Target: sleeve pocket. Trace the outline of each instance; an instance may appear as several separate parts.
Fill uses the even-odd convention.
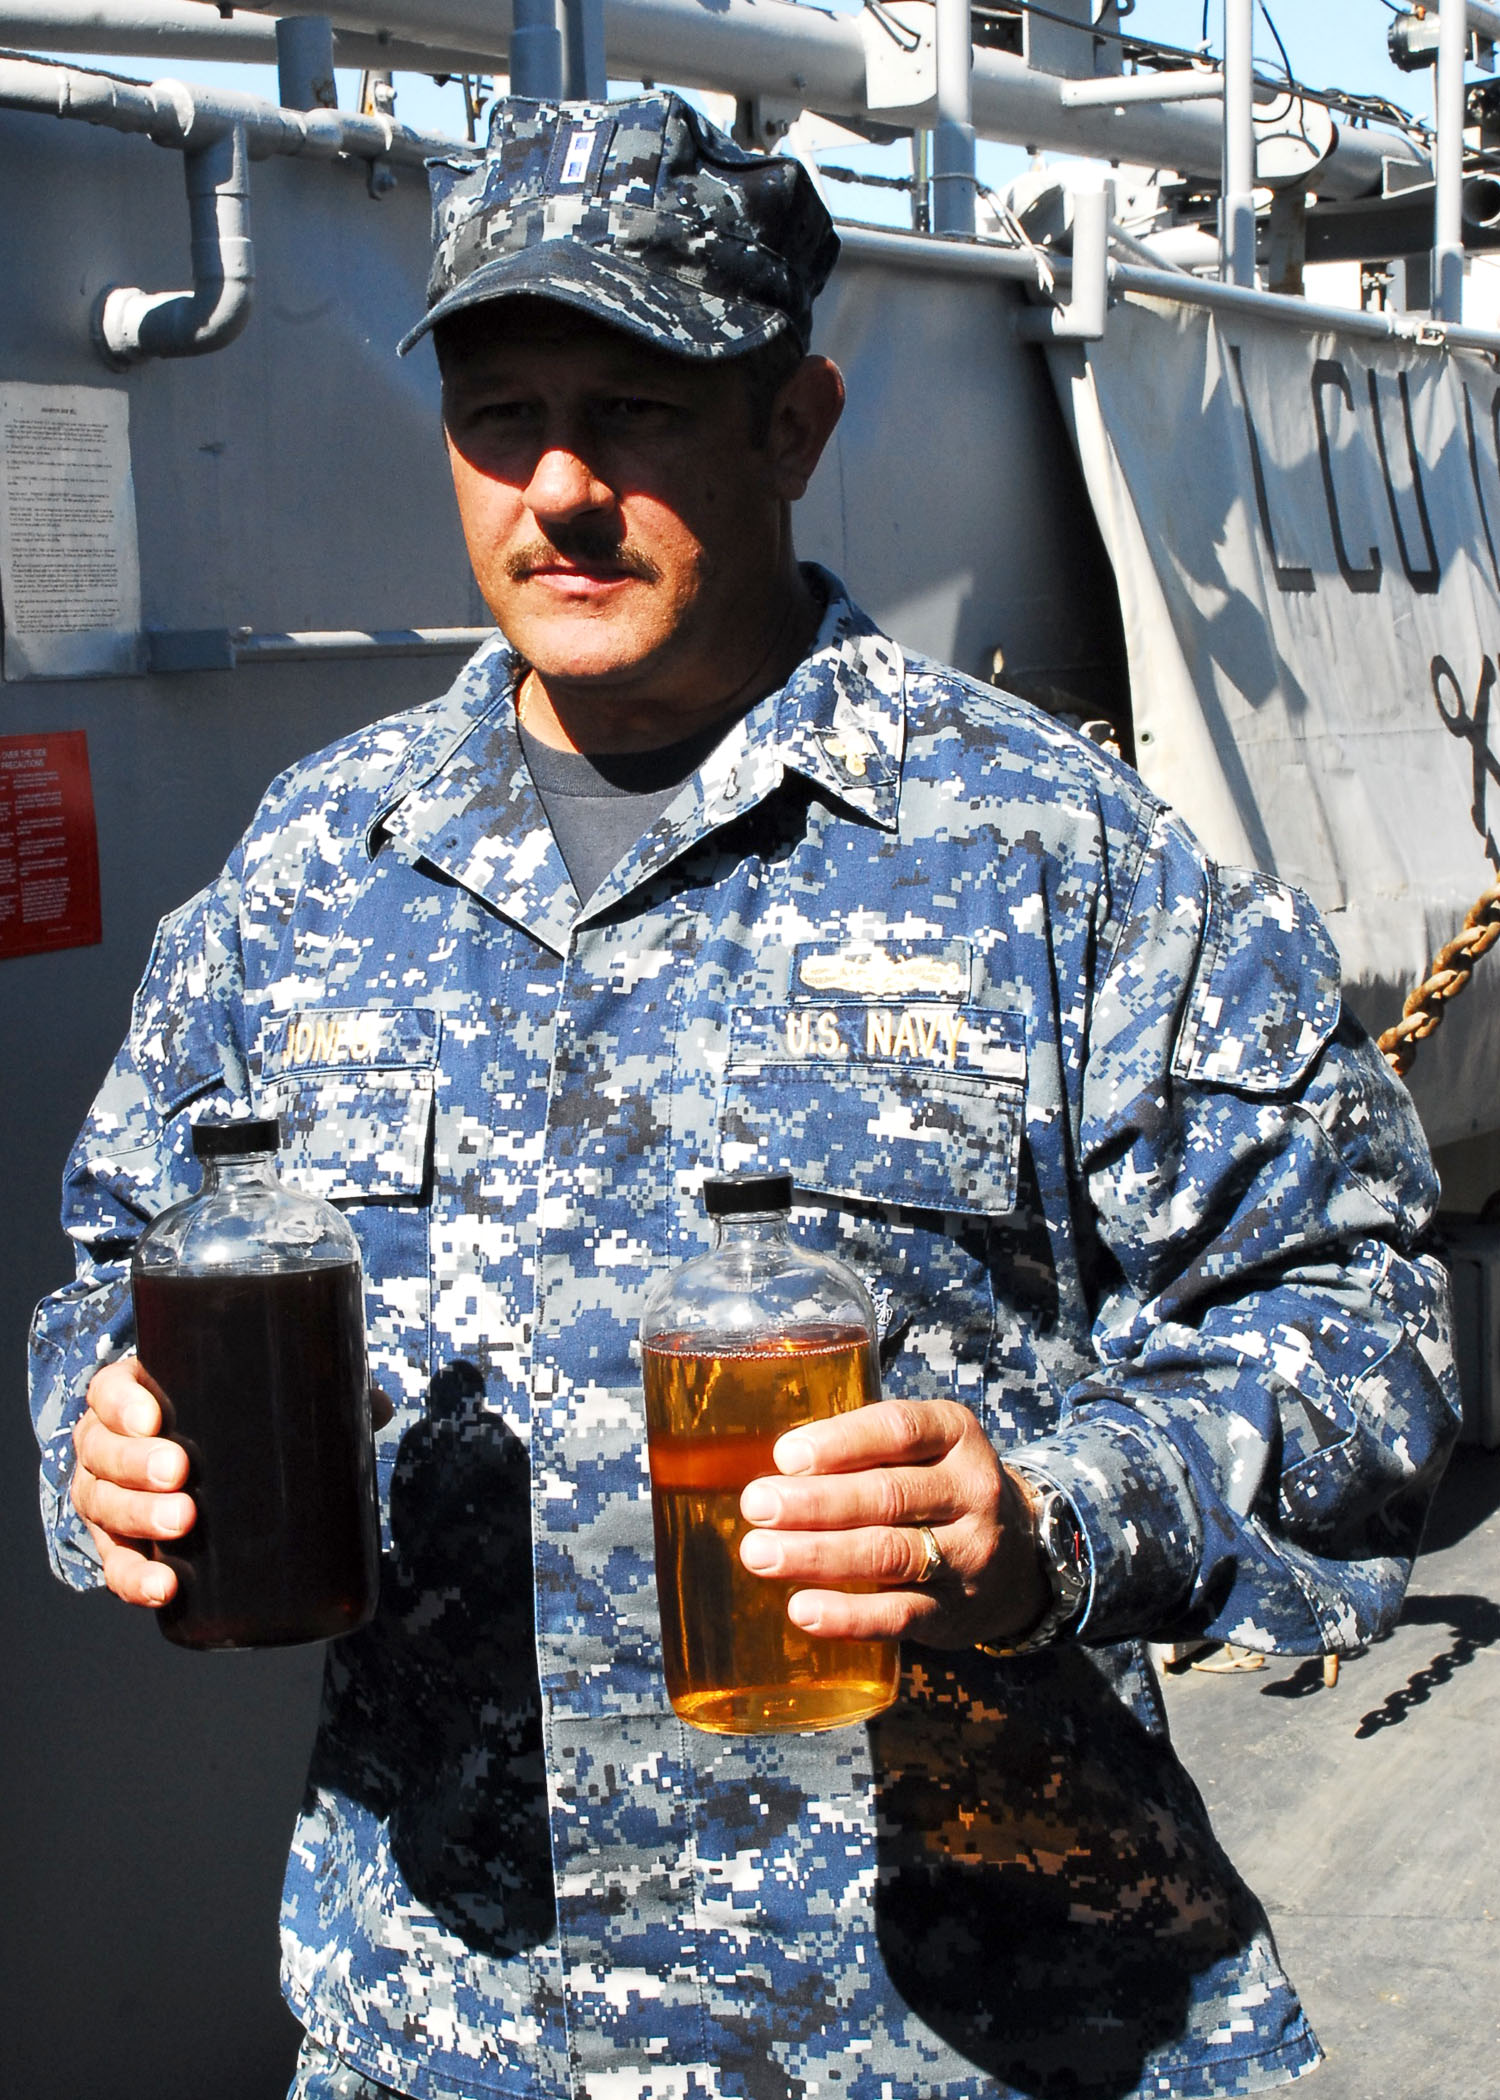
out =
[[[166,1122],[199,1096],[221,1085],[237,1093],[246,1083],[227,995],[236,973],[225,939],[224,912],[213,885],[166,915],[158,925],[145,971],[133,999],[129,1040],[133,1060],[159,1117]]]
[[[1337,952],[1314,906],[1299,890],[1257,871],[1213,866],[1210,871],[1208,914],[1204,940],[1173,1059],[1173,1073],[1187,1080],[1221,1084],[1254,1094],[1280,1093],[1297,1085],[1331,1036],[1340,1015],[1340,973]]]

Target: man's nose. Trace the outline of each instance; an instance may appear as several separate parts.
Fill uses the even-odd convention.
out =
[[[525,493],[526,506],[539,521],[547,519],[566,521],[609,506],[614,497],[607,483],[601,480],[582,453],[571,444],[553,444],[538,457]]]

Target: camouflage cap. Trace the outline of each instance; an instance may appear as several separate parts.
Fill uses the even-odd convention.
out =
[[[705,359],[740,356],[786,330],[807,346],[812,306],[839,253],[839,237],[805,169],[794,159],[745,151],[675,94],[661,93],[615,103],[500,100],[492,108],[486,150],[430,162],[434,247],[426,316],[399,345],[403,355],[439,321],[475,306],[522,293],[562,302],[678,354]]]

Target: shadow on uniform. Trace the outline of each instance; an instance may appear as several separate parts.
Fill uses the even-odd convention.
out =
[[[431,1380],[428,1414],[401,1439],[390,1489],[391,1549],[384,1564],[379,1615],[369,1628],[331,1653],[327,1694],[329,1710],[308,1783],[339,1788],[389,1823],[394,1856],[412,1894],[468,1946],[495,1956],[514,1955],[551,1937],[555,1916],[536,1654],[529,1459],[521,1441],[482,1405],[483,1379],[474,1365],[458,1359]],[[361,1669],[352,1681],[341,1656],[357,1648]]]
[[[1148,2055],[1182,2033],[1197,1980],[1242,1949],[1266,1920],[1209,1832],[1195,1789],[1170,1752],[1165,1728],[1123,1727],[1109,1652],[1060,1647],[1009,1663],[934,1655],[909,1663],[905,1698],[870,1726],[880,1798],[878,1935],[888,1972],[914,2011],[963,2056],[1023,2094],[1045,2100],[1134,2093]],[[1127,1663],[1120,1689],[1140,1690]]]
[[[1265,1919],[1209,1833],[1192,1782],[1172,1758],[1165,1730],[1134,1724],[1122,1740],[1119,1695],[1160,1713],[1153,1685],[1107,1651],[1060,1648],[1012,1663],[909,1650],[905,1696],[868,1729],[879,1805],[877,1936],[892,1981],[920,2019],[971,2063],[1035,2100],[1104,2100],[1136,2090],[1146,2057],[1181,2033],[1197,1980],[1240,1951]],[[524,1445],[482,1403],[483,1377],[463,1360],[433,1378],[427,1414],[401,1438],[390,1493],[392,1538],[377,1621],[329,1657],[329,1716],[311,1774],[389,1821],[395,1860],[412,1894],[471,1948],[510,1957],[551,1937],[555,1915],[535,1650],[529,1464]],[[825,1977],[775,1989],[758,2012],[780,2053],[829,2017]],[[754,1980],[746,1976],[736,2013],[754,2025]],[[356,1690],[341,1656],[357,1644],[365,1650]],[[765,1845],[767,1798],[744,1835]],[[797,1789],[780,1807],[794,1821],[806,1807]]]

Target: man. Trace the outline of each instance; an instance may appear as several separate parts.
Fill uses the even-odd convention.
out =
[[[291,1173],[347,1205],[365,1252],[386,1551],[376,1623],[329,1651],[324,1717],[285,1885],[285,1989],[308,2029],[298,2093],[435,2095],[1227,2095],[1284,2083],[1318,2055],[1257,1906],[1222,1855],[1170,1746],[1143,1639],[1192,1633],[1301,1654],[1359,1645],[1390,1626],[1454,1424],[1441,1271],[1417,1243],[1436,1191],[1409,1103],[1339,1002],[1332,947],[1306,901],[1268,878],[1214,868],[1132,774],[1006,697],[904,653],[793,552],[787,519],[838,416],[837,372],[801,351],[837,243],[801,171],[740,152],[671,96],[622,105],[498,108],[487,154],[437,171],[432,306],[456,490],[474,567],[502,632],[437,704],[362,733],[278,781],[222,878],[163,925],[120,1060],[70,1165],[67,1211],[82,1267],[37,1322],[38,1413],[59,1571],[150,1605],[173,1592],[168,1546],[192,1525],[184,1461],[129,1350],[125,1262],[142,1219],[191,1189],[187,1129],[199,1114],[279,1113]],[[788,1435],[743,1499],[745,1565],[795,1586],[790,1616],[820,1634],[906,1637],[902,1696],[868,1728],[752,1739],[698,1735],[675,1721],[662,1682],[635,1324],[652,1281],[704,1242],[703,1177],[748,1165],[793,1172],[798,1231],[853,1263],[881,1309],[885,1402]]]

